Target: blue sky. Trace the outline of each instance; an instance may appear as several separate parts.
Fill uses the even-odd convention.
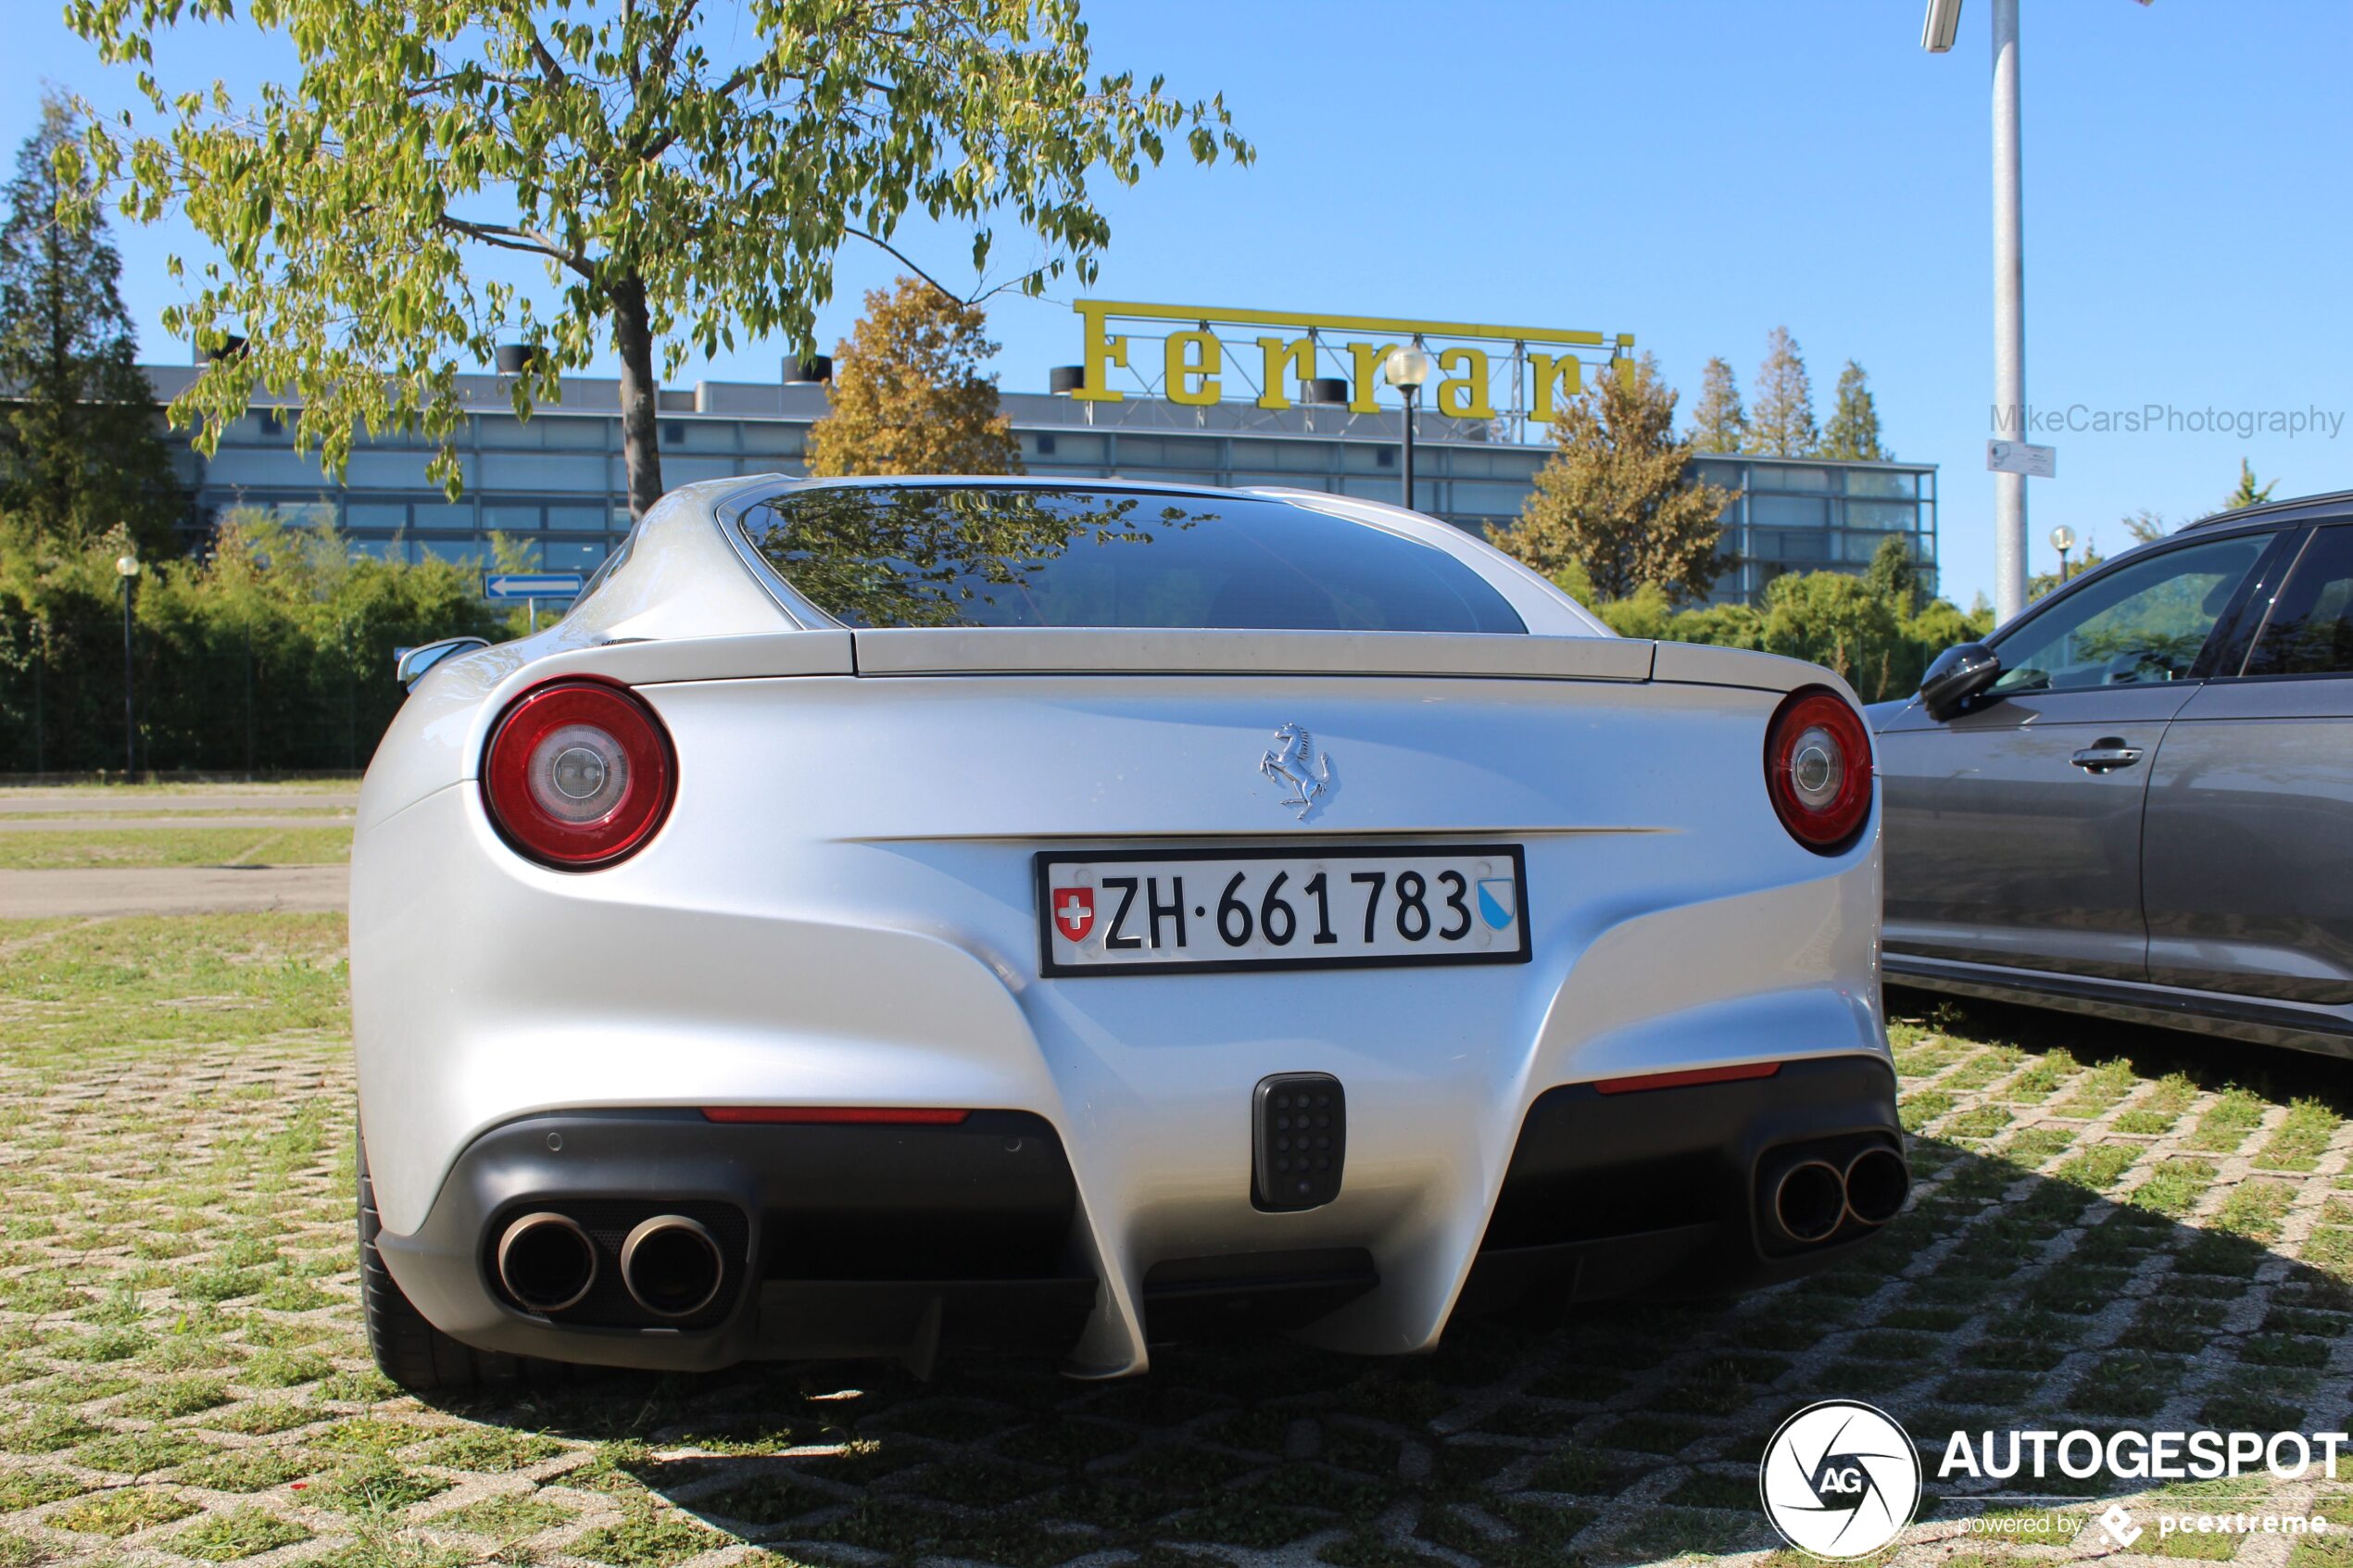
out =
[[[1088,0],[1099,62],[1165,74],[1187,94],[1222,91],[1261,157],[1252,169],[1167,167],[1108,201],[1114,239],[1093,293],[1104,297],[1632,330],[1690,400],[1707,356],[1727,355],[1748,387],[1770,327],[1786,323],[1805,349],[1825,417],[1838,368],[1850,356],[1869,369],[1894,452],[1942,465],[1942,555],[1948,591],[1964,602],[1992,583],[1991,485],[1982,465],[1991,402],[1987,3],[1967,0],[1958,48],[1941,57],[1919,50],[1919,0],[1403,3],[1394,0]],[[2353,8],[2337,0],[2220,5],[2194,0],[2023,0],[2029,389],[2037,408],[2322,411],[2317,431],[2057,431],[2058,478],[2031,482],[2032,560],[2047,570],[2052,524],[2120,546],[2119,516],[2147,507],[2178,521],[2210,509],[2233,484],[2242,455],[2285,495],[2353,485],[2353,334],[2343,289],[2353,242],[2353,169],[2345,155],[2343,63],[2353,52]],[[21,135],[44,79],[113,104],[126,92],[42,0],[17,0],[16,44],[0,58],[0,132]],[[1066,285],[1044,301],[1001,298],[991,307],[1004,387],[1042,390],[1047,368],[1077,358]],[[290,71],[290,55],[239,30],[190,31],[157,60],[174,87]],[[188,241],[168,228],[121,232],[126,290],[149,359],[184,359],[158,325],[172,293],[162,257]],[[848,329],[863,288],[888,281],[889,258],[850,251],[821,333],[825,344]],[[680,378],[772,379],[779,347],[760,345]],[[911,237],[944,270],[965,252],[961,235]]]

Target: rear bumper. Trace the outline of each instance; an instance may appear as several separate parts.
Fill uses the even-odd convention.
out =
[[[936,1353],[971,1347],[1069,1354],[1103,1296],[1068,1160],[1050,1123],[1024,1111],[977,1111],[958,1126],[715,1124],[691,1110],[538,1114],[501,1125],[470,1145],[419,1230],[379,1239],[394,1278],[437,1327],[481,1348],[596,1364],[704,1372],[751,1360],[888,1356],[926,1366]],[[1852,1223],[1815,1248],[1777,1247],[1760,1220],[1756,1173],[1791,1150],[1900,1145],[1892,1071],[1874,1056],[1786,1062],[1770,1077],[1607,1096],[1586,1084],[1551,1089],[1531,1106],[1455,1312],[1546,1309],[1633,1292],[1736,1287],[1793,1277],[1845,1254],[1870,1233]],[[1154,1339],[1303,1328],[1382,1288],[1382,1261],[1371,1246],[1327,1246],[1162,1260],[1140,1281],[1146,1335]],[[684,1323],[654,1321],[618,1285],[619,1238],[636,1222],[665,1211],[700,1215],[722,1240],[726,1273],[711,1308]],[[598,1280],[576,1307],[543,1316],[514,1306],[495,1280],[496,1239],[514,1217],[549,1209],[579,1218],[598,1246]]]

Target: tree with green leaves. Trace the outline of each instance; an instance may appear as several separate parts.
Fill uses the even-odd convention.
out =
[[[1768,354],[1757,373],[1755,397],[1748,411],[1749,451],[1762,455],[1794,457],[1813,456],[1819,445],[1810,383],[1800,348],[1785,326],[1776,326],[1769,334]]]
[[[2269,502],[2277,484],[2277,480],[2259,485],[2248,461],[2243,458],[2237,486],[2224,500],[2221,510],[2230,510]]]
[[[1838,572],[1786,573],[1773,580],[1765,595],[1763,638],[1766,650],[1823,665],[1847,680],[1866,700],[1873,700],[1900,684],[1899,666],[1906,652],[1898,608],[1863,578]]]
[[[1572,561],[1581,563],[1594,590],[1604,599],[1624,599],[1644,584],[1655,584],[1671,602],[1705,596],[1729,563],[1719,553],[1722,515],[1731,493],[1690,478],[1692,445],[1674,433],[1677,394],[1661,381],[1655,358],[1645,355],[1627,375],[1601,375],[1564,408],[1553,427],[1556,450],[1536,475],[1534,490],[1515,526],[1489,528],[1489,537],[1501,548],[1549,576]]]
[[[7,214],[0,232],[0,511],[63,542],[87,541],[120,526],[143,555],[177,554],[176,528],[186,501],[157,425],[154,391],[137,364],[135,334],[118,291],[120,260],[101,219],[88,209],[86,187],[66,181],[57,155],[76,140],[75,112],[64,99],[53,94],[43,99],[41,126],[22,145],[6,194]]]
[[[2122,528],[2135,546],[2153,543],[2167,536],[2169,530],[2162,515],[2150,508],[2143,508],[2120,520]]]
[[[1743,449],[1748,440],[1747,419],[1730,362],[1718,356],[1709,358],[1704,368],[1701,392],[1694,408],[1691,437],[1695,449],[1704,453],[1737,453]]]
[[[1892,533],[1881,541],[1867,570],[1866,580],[1871,589],[1895,607],[1899,615],[1908,618],[1919,610],[1923,585],[1921,570],[1906,535]]]
[[[865,314],[836,349],[829,412],[810,428],[808,467],[816,475],[1004,474],[1022,472],[1019,445],[1000,408],[996,381],[980,369],[998,348],[986,335],[986,315],[979,306],[955,299],[922,279],[901,276],[891,291],[875,290],[865,295]]]
[[[1875,400],[1868,385],[1867,373],[1856,360],[1847,359],[1836,383],[1834,413],[1822,433],[1819,453],[1826,458],[1854,461],[1890,461],[1894,456],[1881,444]]]
[[[749,0],[705,11],[700,0],[628,0],[596,7],[559,0],[254,0],[245,19],[292,44],[299,76],[237,105],[223,91],[173,92],[153,64],[176,25],[229,19],[235,0],[67,0],[68,21],[110,62],[132,64],[151,117],[93,124],[88,164],[136,220],[182,218],[220,254],[192,275],[193,295],[166,323],[208,348],[243,338],[173,401],[172,417],[213,433],[261,387],[294,389],[304,405],[294,440],[340,469],[357,426],[421,429],[440,444],[432,472],[456,493],[457,375],[515,339],[538,351],[511,389],[519,416],[610,345],[617,358],[630,508],[639,515],[661,494],[656,378],[746,338],[774,337],[806,354],[844,245],[862,241],[895,255],[907,219],[970,228],[973,275],[985,278],[1000,222],[1014,230],[1032,264],[997,286],[1035,294],[1064,272],[1089,282],[1111,235],[1092,179],[1132,185],[1176,137],[1197,162],[1252,157],[1219,99],[1188,101],[1130,74],[1095,75],[1078,0]],[[546,289],[525,288],[484,267],[520,256],[545,267]]]

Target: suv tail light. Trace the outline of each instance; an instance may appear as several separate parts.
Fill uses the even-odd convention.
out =
[[[510,845],[527,858],[557,869],[585,870],[610,865],[636,851],[663,822],[674,791],[676,763],[668,735],[649,708],[625,688],[591,679],[561,679],[530,689],[510,705],[492,732],[484,758],[481,789],[492,822]]]
[[[1840,696],[1826,687],[1813,686],[1793,691],[1778,708],[1768,729],[1765,759],[1768,786],[1776,812],[1790,834],[1806,847],[1823,855],[1840,853],[1854,842],[1869,814],[1873,765],[1870,736],[1860,714]]]

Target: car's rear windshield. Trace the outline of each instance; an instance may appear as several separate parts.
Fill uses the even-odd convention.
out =
[[[1154,492],[974,486],[831,486],[794,492],[750,508],[741,520],[747,539],[788,583],[828,614],[854,627],[1177,628],[1524,633],[1525,623],[1497,590],[1469,566],[1440,548],[1340,517],[1267,498]]]

